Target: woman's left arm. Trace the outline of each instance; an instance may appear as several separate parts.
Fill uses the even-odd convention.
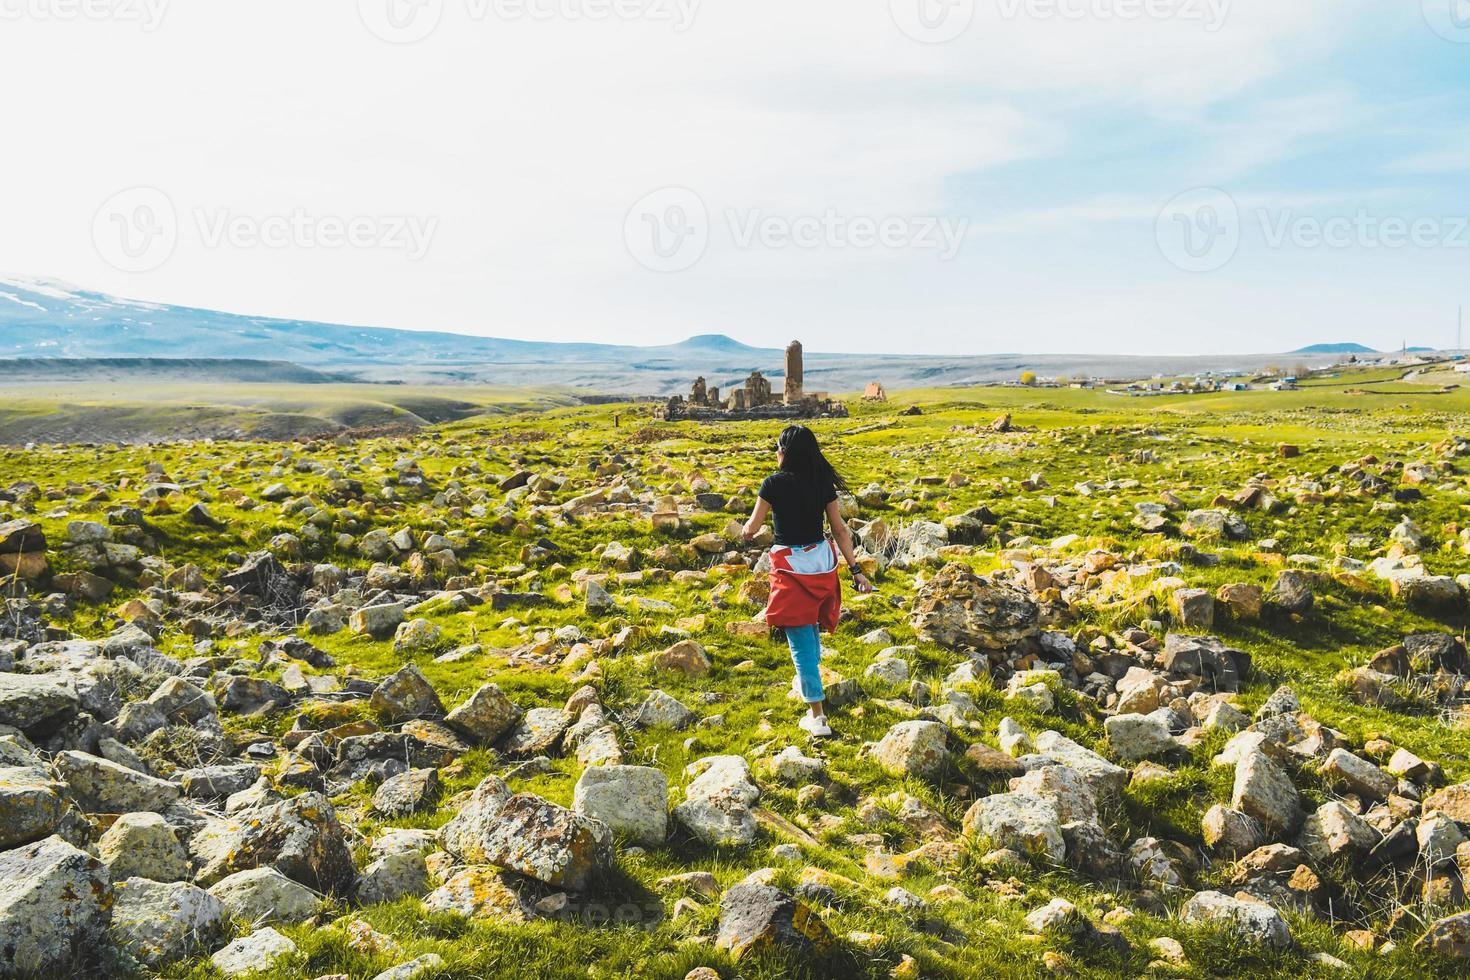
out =
[[[858,592],[873,592],[873,585],[858,568],[850,532],[841,515],[839,501],[833,500],[827,505],[826,513],[833,537],[843,557],[854,576],[854,586]]]
[[[758,497],[751,516],[742,529],[742,540],[748,542],[757,534],[764,525],[771,508],[769,502],[762,498]]]

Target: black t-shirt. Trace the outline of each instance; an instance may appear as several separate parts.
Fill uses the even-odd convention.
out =
[[[826,506],[838,497],[831,483],[812,484],[791,473],[779,471],[766,478],[760,489],[759,496],[771,505],[774,522],[774,540],[776,544],[794,547],[809,545],[823,540],[823,524]]]

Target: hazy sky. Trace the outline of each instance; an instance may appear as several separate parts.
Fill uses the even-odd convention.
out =
[[[0,167],[0,272],[61,279],[124,296],[255,314],[524,338],[663,343],[714,331],[765,346],[801,337],[812,350],[951,352],[1247,352],[1350,339],[1379,347],[1453,343],[1456,307],[1470,296],[1470,0],[359,0],[0,0],[0,84],[6,94]]]

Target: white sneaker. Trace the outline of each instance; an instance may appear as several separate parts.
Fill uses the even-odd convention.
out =
[[[807,714],[802,717],[799,722],[799,727],[814,737],[827,737],[832,735],[832,730],[826,721],[825,716],[818,717]]]

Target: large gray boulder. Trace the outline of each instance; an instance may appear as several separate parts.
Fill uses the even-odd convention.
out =
[[[357,882],[355,897],[359,904],[368,905],[395,901],[406,896],[419,896],[428,891],[430,880],[427,864],[423,854],[414,849],[386,855],[377,859],[364,869]]]
[[[98,841],[98,854],[107,865],[110,877],[115,881],[131,878],[144,878],[159,882],[174,882],[188,879],[191,870],[187,852],[163,816],[152,812],[137,812],[120,815]]]
[[[1034,854],[1054,864],[1059,864],[1067,857],[1060,813],[1054,800],[1026,793],[1013,792],[992,795],[977,800],[966,813],[963,822],[963,831],[967,836],[987,839],[994,847],[1015,849],[1023,853]]]
[[[685,789],[685,800],[674,808],[674,816],[697,840],[708,846],[745,846],[755,842],[759,826],[751,810],[761,794],[746,760],[738,755],[705,757],[686,768],[694,777]]]
[[[1269,832],[1279,835],[1291,835],[1301,824],[1304,816],[1299,795],[1287,773],[1261,750],[1255,749],[1245,753],[1236,765],[1231,807],[1261,821]]]
[[[450,726],[473,742],[480,744],[493,743],[508,731],[521,719],[522,711],[494,684],[485,684],[475,691],[465,702],[449,712],[445,720]]]
[[[818,953],[831,947],[836,941],[825,923],[799,900],[772,886],[750,882],[742,882],[730,888],[721,900],[716,947],[728,952],[737,961],[747,954],[779,946],[790,948],[805,954]]]
[[[910,622],[920,639],[953,649],[1005,650],[1039,635],[1039,607],[1027,594],[1013,587],[978,576],[966,565],[954,563],[946,566],[924,584],[915,597]]]
[[[884,771],[895,776],[917,776],[923,778],[934,778],[942,773],[949,758],[947,743],[948,729],[941,723],[933,721],[912,720],[898,723],[891,727],[873,750],[873,757]]]
[[[1280,949],[1290,945],[1291,940],[1289,928],[1284,918],[1272,907],[1263,903],[1240,900],[1215,891],[1203,891],[1195,894],[1181,909],[1180,918],[1185,923],[1217,926],[1230,930],[1248,943]]]
[[[39,840],[51,835],[60,824],[68,809],[65,784],[58,782],[42,769],[30,766],[0,767],[0,850]]]
[[[607,864],[611,852],[612,835],[606,824],[530,794],[520,794],[507,801],[492,823],[481,844],[487,862],[552,886],[574,891],[585,890],[596,872]]]
[[[273,867],[261,867],[238,872],[227,876],[209,887],[208,892],[219,901],[231,917],[242,920],[253,927],[281,923],[292,924],[302,922],[314,916],[321,907],[323,897],[311,889],[286,877]]]
[[[114,942],[134,960],[153,970],[199,951],[211,949],[222,930],[226,910],[219,900],[202,889],[186,883],[163,883],[136,877],[117,883],[114,888],[112,914],[109,932]]]
[[[251,973],[271,970],[297,953],[297,945],[272,927],[266,927],[234,940],[211,956],[211,964],[226,978],[244,977]]]
[[[501,811],[512,795],[507,785],[498,776],[490,775],[478,784],[458,813],[441,828],[440,840],[445,850],[452,856],[468,864],[485,864],[488,860],[484,843]]]
[[[660,769],[637,766],[615,765],[590,767],[584,770],[575,787],[573,807],[575,812],[603,822],[616,834],[644,847],[657,847],[663,844],[668,832],[668,779]]]
[[[67,782],[77,803],[89,812],[100,813],[159,812],[181,797],[181,788],[179,784],[150,775],[85,752],[63,751],[56,756],[54,763],[57,774]]]
[[[1097,799],[1103,801],[1118,797],[1130,779],[1128,770],[1116,765],[1095,752],[1052,730],[1041,732],[1034,741],[1037,753],[1079,772],[1087,781]]]
[[[80,706],[80,697],[71,679],[60,673],[30,675],[5,672],[0,672],[0,724],[24,730],[63,718],[76,712]]]
[[[100,861],[55,836],[0,853],[0,975],[31,974],[43,976],[62,973],[79,953],[92,950],[106,929],[110,888],[106,870]]]
[[[272,865],[288,877],[319,892],[345,896],[354,884],[356,871],[346,839],[331,803],[319,793],[306,793],[292,799],[241,811],[225,818],[210,819],[190,840],[190,851],[200,867],[195,879],[206,887],[237,871]]]

